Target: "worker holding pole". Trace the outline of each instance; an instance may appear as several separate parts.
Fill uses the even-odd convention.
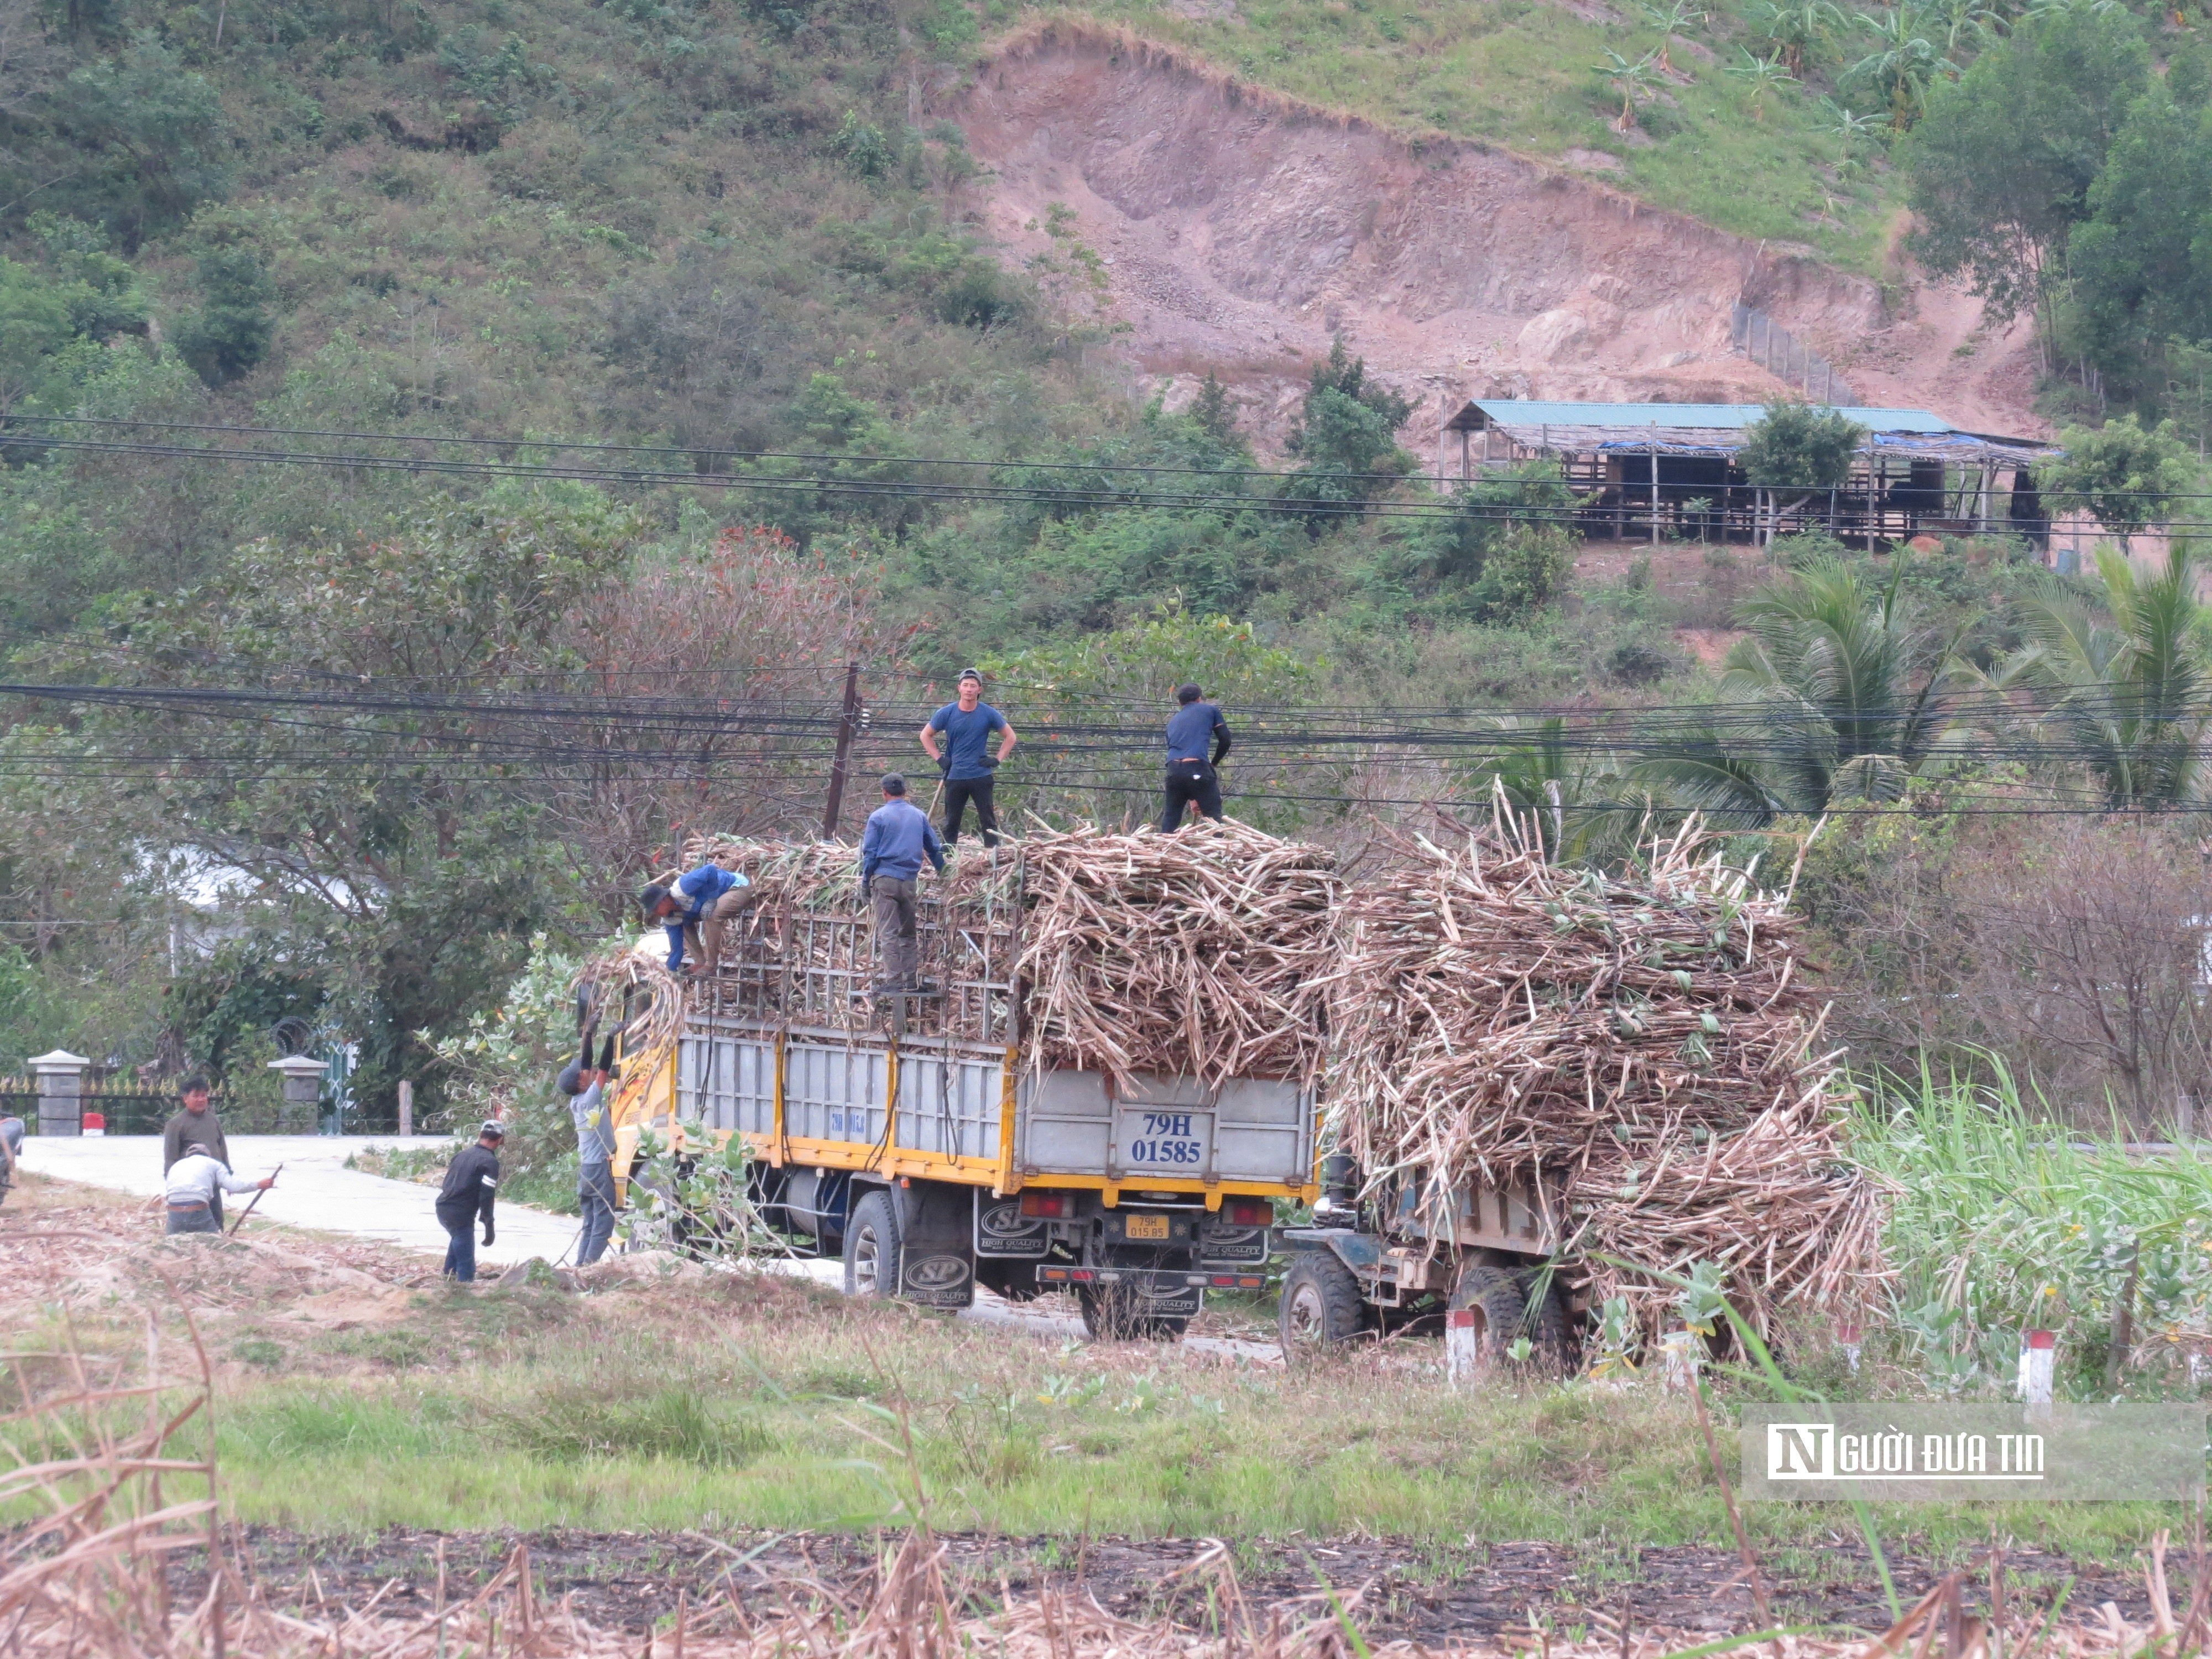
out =
[[[908,800],[907,780],[897,773],[885,775],[881,781],[884,803],[868,818],[861,848],[861,888],[872,902],[878,949],[878,994],[913,994],[927,989],[919,983],[918,881],[920,867],[925,857],[941,875],[946,864],[942,845],[926,813]]]
[[[999,709],[981,702],[982,683],[981,673],[973,667],[963,670],[958,678],[957,700],[937,709],[921,731],[920,741],[945,777],[945,817],[942,839],[947,847],[957,843],[969,802],[974,802],[980,831],[987,848],[999,845],[998,823],[993,796],[995,768],[1006,762],[1017,742],[1017,733]],[[994,758],[989,752],[989,739],[994,732],[1000,736]]]
[[[258,1181],[234,1175],[228,1165],[196,1144],[169,1166],[166,1175],[167,1235],[223,1233],[217,1206],[219,1192],[264,1191],[274,1185],[274,1175]]]
[[[1200,686],[1187,683],[1177,689],[1178,712],[1168,721],[1164,809],[1158,827],[1162,833],[1173,833],[1182,826],[1188,806],[1194,805],[1205,817],[1218,821],[1224,816],[1217,767],[1231,750],[1231,733],[1218,706],[1204,700]]]

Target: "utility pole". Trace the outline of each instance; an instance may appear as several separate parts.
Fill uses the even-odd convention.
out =
[[[850,752],[860,711],[858,662],[848,663],[844,689],[842,705],[823,820],[823,839],[836,838],[848,775]]]

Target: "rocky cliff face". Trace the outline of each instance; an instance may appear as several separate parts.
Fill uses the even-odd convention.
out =
[[[1731,346],[1730,315],[1739,301],[1759,307],[1832,363],[1871,404],[1929,407],[1972,429],[2034,431],[2024,331],[1984,332],[1978,301],[1901,274],[1890,289],[1820,264],[1806,249],[1756,244],[1640,204],[1593,178],[1470,143],[1405,138],[1243,86],[1158,46],[1094,28],[1054,25],[1018,35],[941,106],[991,171],[987,220],[1012,263],[1047,248],[1036,224],[1049,203],[1065,204],[1107,264],[1115,310],[1139,368],[1185,394],[1212,368],[1231,385],[1262,438],[1280,436],[1303,390],[1304,368],[1339,331],[1376,374],[1419,401],[1407,441],[1433,447],[1443,416],[1475,394],[1618,401],[1762,402],[1790,388]]]

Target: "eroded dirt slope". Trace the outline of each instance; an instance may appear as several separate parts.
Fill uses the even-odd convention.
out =
[[[992,169],[987,220],[1012,261],[1048,248],[1036,224],[1049,203],[1065,203],[1109,264],[1115,304],[1139,369],[1188,388],[1212,368],[1236,390],[1261,434],[1279,438],[1295,407],[1307,362],[1326,352],[1333,331],[1419,405],[1404,437],[1432,455],[1442,414],[1474,394],[1622,401],[1760,402],[1786,388],[1730,345],[1730,313],[1738,300],[1763,309],[1838,365],[1869,403],[1929,408],[1977,430],[2033,431],[2023,334],[1984,335],[1978,301],[1902,275],[1888,305],[1876,283],[1823,266],[1808,251],[1752,242],[1646,206],[1592,179],[1470,143],[1406,140],[1241,86],[1160,47],[1087,27],[1053,25],[1018,36],[938,111],[960,124],[976,157]]]

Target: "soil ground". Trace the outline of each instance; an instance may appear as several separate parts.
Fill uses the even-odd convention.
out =
[[[1757,1628],[1753,1601],[1734,1551],[1689,1547],[1597,1552],[1521,1540],[1440,1548],[1403,1538],[1250,1540],[1237,1549],[1238,1583],[1255,1606],[1289,1602],[1332,1588],[1353,1605],[1361,1632],[1371,1640],[1473,1641],[1534,1626],[1567,1631],[1595,1610],[1638,1626],[1711,1633]],[[358,1606],[380,1591],[396,1611],[434,1607],[441,1542],[450,1587],[482,1583],[526,1544],[537,1583],[549,1597],[571,1596],[576,1611],[602,1628],[641,1630],[674,1613],[680,1591],[699,1604],[728,1577],[741,1599],[774,1600],[770,1584],[815,1582],[844,1595],[865,1589],[878,1559],[878,1539],[845,1534],[434,1533],[395,1528],[363,1538],[334,1538],[251,1527],[240,1534],[256,1571],[272,1589]],[[1206,1590],[1188,1572],[1209,1541],[1188,1539],[1007,1539],[967,1534],[949,1538],[951,1565],[981,1601],[1050,1585],[1083,1589],[1114,1614],[1136,1620],[1203,1617]],[[1863,1549],[1841,1546],[1817,1557],[1763,1559],[1776,1620],[1784,1626],[1879,1630],[1891,1622],[1880,1583]],[[2007,1554],[2008,1593],[2044,1605],[2070,1578],[2068,1605],[2084,1612],[2112,1601],[2131,1623],[2146,1621],[2150,1611],[2141,1577],[2073,1563],[2033,1548]],[[1890,1562],[1901,1589],[1933,1582],[1937,1564],[1904,1557]],[[198,1596],[204,1581],[189,1561],[173,1568],[173,1589]]]

